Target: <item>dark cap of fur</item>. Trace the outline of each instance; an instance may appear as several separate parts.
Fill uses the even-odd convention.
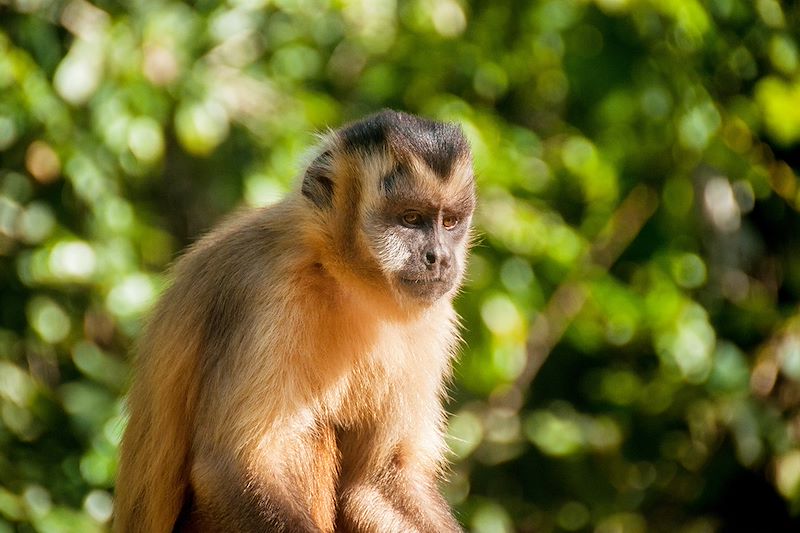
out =
[[[387,149],[399,157],[417,156],[440,178],[447,178],[456,162],[469,154],[469,145],[460,127],[456,124],[439,122],[392,110],[384,110],[342,128],[339,133],[345,147],[349,150],[370,152]]]

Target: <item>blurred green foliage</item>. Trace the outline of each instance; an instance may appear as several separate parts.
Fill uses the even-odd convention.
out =
[[[467,529],[483,533],[514,531],[684,532],[800,530],[800,342],[800,190],[795,170],[800,164],[800,6],[775,0],[495,0],[227,0],[172,1],[0,0],[0,531],[94,531],[106,529],[111,514],[130,348],[145,314],[164,284],[163,271],[180,250],[237,204],[268,205],[290,188],[316,132],[386,106],[462,123],[474,149],[481,201],[477,224],[481,236],[458,307],[464,319],[466,345],[456,371],[449,432],[454,465],[446,493]]]

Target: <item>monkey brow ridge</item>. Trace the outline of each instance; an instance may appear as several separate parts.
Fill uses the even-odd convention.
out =
[[[425,163],[440,179],[445,180],[449,177],[456,162],[469,153],[469,145],[459,125],[435,121],[391,110],[385,110],[343,127],[339,134],[346,150],[372,152],[379,150],[388,150],[405,159],[415,156]]]

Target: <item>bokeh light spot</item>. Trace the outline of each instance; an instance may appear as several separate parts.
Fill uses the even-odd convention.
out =
[[[36,244],[46,239],[52,232],[55,226],[55,218],[49,205],[43,202],[36,201],[27,205],[22,212],[17,221],[17,231],[21,239],[25,242],[31,244]]]
[[[534,274],[529,262],[519,257],[512,257],[505,261],[501,267],[500,272],[500,278],[506,288],[512,292],[519,292],[529,289],[534,278]]]
[[[492,362],[495,369],[501,377],[509,381],[516,379],[524,369],[526,362],[526,353],[524,344],[503,343],[492,348]]]
[[[47,297],[37,296],[28,303],[27,312],[29,322],[33,328],[43,340],[51,344],[59,342],[65,339],[69,333],[71,328],[70,320],[68,314],[56,303]]]
[[[707,272],[705,264],[702,259],[698,255],[691,253],[685,253],[673,258],[671,262],[671,268],[674,279],[678,285],[687,288],[697,288],[705,283]]]
[[[108,492],[101,490],[91,490],[84,500],[84,508],[91,517],[96,521],[100,523],[106,523],[110,521],[113,510],[113,500],[111,496]]]
[[[17,128],[13,119],[7,116],[0,115],[0,150],[5,150],[13,144],[17,138]]]
[[[25,372],[15,365],[6,361],[0,360],[0,397],[10,401],[21,406],[27,406],[32,400],[35,389],[31,377]]]
[[[800,492],[800,450],[795,449],[788,452],[777,458],[776,463],[776,477],[777,487],[781,494],[788,499],[792,500],[797,497]]]
[[[781,369],[785,376],[800,382],[800,338],[796,335],[787,335],[780,344],[777,351],[778,358],[781,364]]]
[[[481,315],[486,325],[494,334],[502,336],[507,335],[519,330],[522,325],[522,318],[515,304],[505,295],[497,294],[486,299],[481,307]]]
[[[571,418],[560,416],[545,410],[533,412],[525,421],[524,428],[526,436],[539,448],[546,454],[557,457],[572,455],[582,450],[585,444],[581,430],[576,421]]]
[[[771,62],[780,70],[784,73],[791,75],[797,70],[798,64],[798,53],[797,46],[791,38],[785,35],[774,35],[770,41],[769,54]]]
[[[16,233],[17,220],[21,212],[21,206],[15,201],[5,196],[0,195],[0,233],[10,237],[14,236]]]
[[[143,274],[133,274],[124,278],[116,285],[111,289],[106,300],[106,304],[109,310],[114,314],[123,317],[127,317],[144,312],[152,303],[155,297],[156,292],[153,283],[149,277]]]
[[[80,471],[83,478],[92,485],[101,486],[108,486],[113,482],[115,467],[115,460],[109,455],[100,453],[96,450],[92,450],[80,459]]]
[[[175,122],[176,132],[181,143],[188,152],[201,156],[208,155],[228,136],[229,128],[228,116],[226,110],[218,103],[209,101],[204,103],[185,105],[179,108],[176,114]]]
[[[467,19],[463,9],[457,1],[453,0],[437,0],[433,8],[432,15],[433,24],[435,29],[440,35],[450,38],[455,37],[464,32],[467,24]]]
[[[60,241],[53,249],[51,253],[49,262],[50,270],[56,277],[69,280],[88,280],[95,271],[96,263],[96,256],[94,250],[88,243],[81,241]]]
[[[647,530],[647,523],[643,517],[637,513],[618,513],[602,520],[595,528],[594,533],[645,533]]]
[[[450,449],[457,459],[463,459],[470,455],[481,442],[483,437],[483,427],[481,421],[476,414],[468,410],[463,410],[458,413],[450,417],[448,425],[448,441]]]
[[[76,40],[69,52],[60,63],[55,73],[54,80],[55,89],[66,101],[76,105],[84,104],[94,93],[100,84],[102,72],[102,48],[81,40]]]
[[[714,177],[707,181],[704,190],[704,206],[712,222],[721,232],[728,233],[735,231],[739,228],[741,219],[740,214],[739,207],[734,196],[733,190],[728,180],[722,177]]]
[[[38,485],[30,485],[22,492],[23,499],[30,513],[36,516],[43,516],[50,512],[52,505],[52,500],[49,492],[45,488]]]
[[[759,15],[765,24],[773,28],[782,28],[785,24],[784,14],[780,4],[777,0],[756,0],[756,8]]]
[[[556,519],[558,526],[567,531],[576,531],[585,527],[590,519],[590,514],[588,509],[583,503],[575,501],[570,501],[561,506],[557,514]]]
[[[286,188],[274,179],[262,174],[254,174],[247,177],[244,185],[245,189],[244,194],[245,200],[250,206],[257,207],[270,205],[275,203],[285,196],[286,192]]]
[[[53,181],[59,176],[61,167],[59,158],[55,151],[46,143],[42,141],[35,141],[29,145],[26,154],[26,167],[29,173],[38,181],[42,183],[48,183]]]
[[[713,103],[705,102],[695,107],[690,110],[680,118],[678,126],[680,142],[687,148],[699,151],[705,149],[718,129],[721,123],[721,116]]]
[[[150,117],[139,117],[132,120],[128,125],[128,145],[131,151],[138,160],[148,163],[154,162],[162,158],[164,147],[164,140],[160,125],[157,121]]]
[[[472,531],[475,533],[510,533],[514,531],[513,524],[507,511],[500,504],[493,502],[483,502],[475,511],[472,520]]]

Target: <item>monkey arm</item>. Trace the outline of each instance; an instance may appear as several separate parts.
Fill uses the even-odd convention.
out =
[[[191,483],[194,494],[191,522],[199,524],[199,531],[282,532],[333,532],[336,500],[335,495],[339,456],[336,447],[336,437],[332,428],[319,423],[313,418],[298,412],[297,416],[276,419],[267,426],[268,431],[252,432],[238,431],[244,425],[232,423],[228,442],[220,446],[201,436],[193,451]]]
[[[418,530],[428,532],[461,532],[462,530],[452,514],[449,506],[438,490],[437,475],[416,472],[411,468],[398,471],[394,478],[394,482],[388,485],[388,490],[394,492],[395,505],[405,517],[409,517],[416,523]]]
[[[194,493],[193,516],[201,526],[200,531],[281,532],[332,532],[334,527],[336,478],[338,469],[338,453],[333,429],[320,423],[312,409],[291,407],[286,403],[293,395],[289,380],[283,380],[284,389],[272,384],[273,395],[268,398],[246,394],[252,387],[241,389],[234,385],[244,381],[228,368],[228,396],[202,403],[200,427],[196,432],[192,455],[191,487]]]
[[[274,470],[261,469],[256,475],[244,472],[241,467],[226,460],[218,460],[207,456],[196,459],[192,471],[193,500],[191,513],[185,530],[216,532],[230,531],[249,532],[319,532],[323,531],[314,521],[307,508],[299,504],[298,499]]]
[[[437,464],[439,432],[433,428],[417,428],[407,436],[398,439],[382,433],[381,429],[343,439],[343,469],[337,521],[337,531],[348,532],[414,532],[421,533],[458,532],[462,531],[437,487]],[[375,454],[373,450],[389,450],[389,454]],[[369,442],[370,450],[362,447]]]
[[[339,532],[391,532],[402,533],[417,532],[421,533],[456,532],[462,531],[457,522],[450,512],[447,504],[430,480],[413,481],[405,472],[389,471],[376,480],[363,479],[348,486],[340,495],[340,506],[337,524]]]

